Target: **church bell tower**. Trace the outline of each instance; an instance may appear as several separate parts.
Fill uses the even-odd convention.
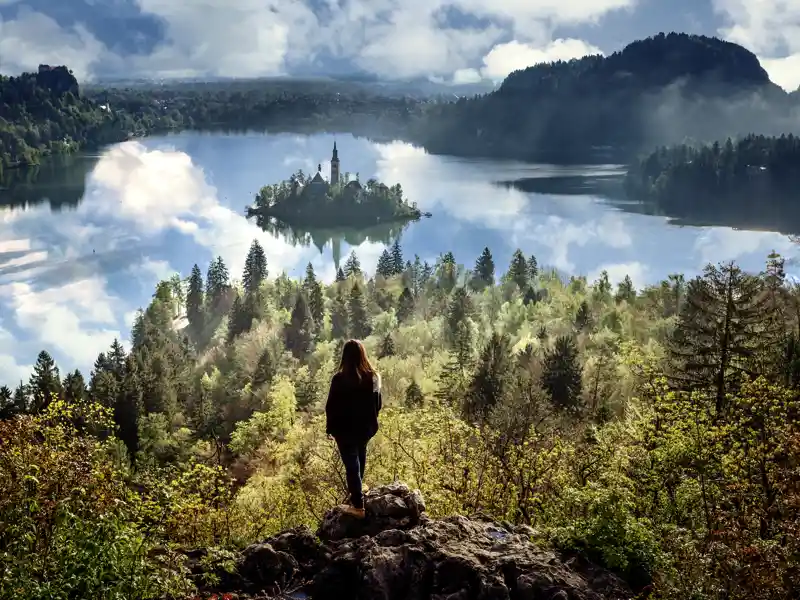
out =
[[[331,162],[331,166],[330,185],[339,184],[340,170],[340,162],[338,157],[338,153],[337,148],[335,140],[334,142]]]

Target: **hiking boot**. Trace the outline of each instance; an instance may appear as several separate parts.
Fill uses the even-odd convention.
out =
[[[365,508],[357,508],[349,505],[345,507],[344,506],[342,512],[349,515],[359,519],[365,518]]]

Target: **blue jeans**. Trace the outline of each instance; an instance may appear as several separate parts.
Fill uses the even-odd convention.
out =
[[[362,482],[364,474],[366,455],[366,444],[344,442],[337,440],[337,444],[341,458],[345,468],[347,485],[350,496],[352,506],[356,508],[363,508],[363,501]]]

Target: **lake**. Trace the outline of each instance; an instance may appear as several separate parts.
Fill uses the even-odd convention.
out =
[[[34,182],[16,181],[0,193],[0,381],[12,385],[27,376],[39,350],[48,348],[64,370],[79,367],[87,375],[98,352],[104,350],[115,336],[126,340],[136,309],[147,305],[157,281],[177,271],[186,276],[195,262],[205,271],[211,257],[221,255],[235,277],[240,277],[247,249],[255,237],[263,244],[272,276],[282,270],[298,277],[310,262],[325,281],[334,279],[335,262],[355,250],[365,271],[373,273],[377,258],[389,240],[386,232],[339,232],[333,241],[325,232],[314,232],[313,244],[305,246],[261,230],[244,218],[244,208],[262,185],[281,181],[298,169],[329,175],[333,135],[256,134],[236,135],[189,133],[116,145],[99,154],[72,157],[45,165]],[[616,166],[565,167],[457,159],[432,155],[402,142],[380,143],[341,134],[336,137],[342,172],[359,173],[362,180],[374,177],[390,185],[400,182],[407,197],[434,216],[409,225],[400,238],[406,259],[416,254],[433,264],[439,254],[452,250],[458,262],[470,268],[484,247],[489,246],[499,271],[504,271],[516,247],[565,273],[586,275],[594,280],[604,268],[615,283],[628,274],[638,286],[655,282],[674,272],[696,275],[706,263],[735,259],[746,269],[759,270],[772,248],[791,259],[798,253],[786,235],[719,227],[674,226],[667,218],[643,214],[640,206],[615,199],[612,191],[623,170]]]

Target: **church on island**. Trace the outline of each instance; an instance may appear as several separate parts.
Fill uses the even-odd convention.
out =
[[[329,182],[322,175],[322,165],[318,164],[318,171],[303,187],[297,179],[292,179],[292,192],[294,196],[306,195],[317,200],[327,196],[341,196],[360,203],[364,196],[364,189],[358,180],[352,180],[342,185],[341,179],[340,162],[336,144],[334,140],[331,162]]]

